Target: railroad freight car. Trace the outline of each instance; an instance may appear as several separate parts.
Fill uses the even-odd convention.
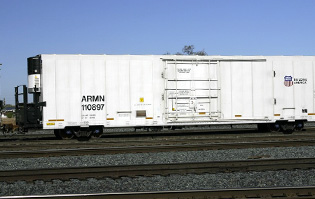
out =
[[[34,127],[54,130],[56,135],[63,138],[75,136],[100,136],[104,128],[125,127],[143,128],[156,131],[165,128],[174,129],[189,126],[207,126],[223,124],[258,124],[258,127],[289,133],[293,131],[302,129],[305,122],[315,120],[314,94],[315,56],[189,56],[167,55],[67,55],[44,54],[28,58],[28,87],[16,88],[16,97],[17,123],[25,130]],[[27,93],[33,94],[34,98],[32,103],[28,103]]]

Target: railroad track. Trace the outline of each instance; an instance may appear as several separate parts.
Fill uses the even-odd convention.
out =
[[[90,147],[82,148],[82,144],[80,148],[72,148],[50,149],[23,150],[13,151],[0,151],[0,159],[17,158],[42,157],[65,156],[92,155],[118,154],[125,153],[140,153],[159,152],[182,151],[189,151],[212,150],[234,149],[255,148],[280,147],[310,146],[315,145],[315,140],[298,140],[294,141],[290,140],[291,141],[270,141],[252,142],[212,143],[205,143],[197,144],[185,143],[187,144],[182,143],[174,145],[163,145],[135,146],[113,147]]]
[[[150,176],[159,175],[166,176],[172,174],[177,174],[181,175],[192,174],[238,172],[263,171],[280,170],[307,169],[311,169],[315,168],[315,158],[300,158],[296,159],[265,159],[253,160],[231,161],[200,162],[192,163],[159,164],[134,165],[112,166],[67,168],[58,168],[38,169],[18,170],[0,171],[0,181],[8,182],[12,182],[20,180],[25,181],[33,181],[37,180],[50,181],[56,179],[61,180],[94,178],[99,179],[108,177],[109,178],[131,177],[142,176]]]
[[[140,192],[111,193],[80,194],[73,194],[51,195],[45,195],[23,196],[8,196],[0,197],[0,199],[10,199],[14,198],[19,199],[23,199],[27,198],[30,199],[65,198],[74,199],[72,198],[97,199],[135,199],[133,198],[142,199],[176,199],[181,198],[190,199],[204,199],[206,198],[211,199],[234,198],[275,198],[283,198],[298,199],[315,198],[315,186],[309,186],[307,187],[287,187],[265,188],[257,188],[235,189],[208,190],[195,190],[173,191]]]
[[[176,136],[164,135],[159,135],[133,136],[130,137],[126,136],[116,136],[114,137],[110,136],[99,139],[93,139],[88,142],[82,142],[75,140],[57,140],[51,137],[43,138],[25,138],[8,140],[6,139],[1,140],[0,151],[21,150],[53,149],[70,148],[82,148],[82,146],[86,147],[95,148],[101,146],[109,147],[110,146],[120,147],[125,146],[135,146],[162,145],[190,144],[213,143],[226,143],[249,142],[268,141],[272,142],[279,141],[304,141],[315,140],[315,133],[309,132],[299,132],[301,133],[290,135],[284,135],[280,133],[276,133],[234,134],[196,134],[192,133],[188,134],[180,134]]]
[[[197,133],[231,133],[246,132],[251,133],[258,132],[257,128],[253,127],[245,128],[236,127],[238,128],[224,127],[221,125],[218,126],[218,128],[208,128],[200,129],[196,128],[169,130],[166,129],[161,131],[156,131],[139,130],[135,131],[134,128],[127,128],[127,130],[122,130],[126,128],[122,128],[119,130],[121,128],[108,129],[105,130],[102,136],[103,137],[114,137],[118,136],[123,137],[135,136],[158,135],[169,135]],[[30,138],[35,137],[33,138],[44,137],[52,137],[55,139],[57,139],[54,134],[52,130],[43,130],[43,129],[31,132],[24,133],[20,133],[16,131],[15,133],[7,134],[3,134],[0,128],[0,140],[3,139],[18,139],[18,137],[27,138],[25,139]],[[312,127],[310,128],[306,128],[308,129],[312,129]]]
[[[157,138],[162,137],[162,138],[171,137],[176,137],[180,139],[183,137],[202,136],[212,136],[212,138],[217,139],[216,136],[228,137],[232,138],[243,137],[249,137],[253,136],[258,135],[262,137],[267,137],[271,136],[280,138],[289,137],[297,137],[300,135],[306,136],[310,136],[314,137],[315,128],[309,128],[304,131],[295,132],[294,134],[286,135],[282,133],[278,132],[257,132],[257,130],[247,129],[237,129],[232,131],[222,130],[215,130],[217,131],[209,130],[181,130],[161,132],[148,132],[144,131],[144,132],[108,133],[104,133],[100,139],[93,139],[89,141],[101,140],[116,139],[143,138],[148,138],[153,137]],[[0,136],[0,142],[6,142],[27,141],[50,141],[61,142],[52,134],[54,133],[49,134],[45,133],[41,134],[18,134],[10,136]],[[63,142],[70,141],[68,140],[63,140]],[[75,141],[75,139],[72,140]]]

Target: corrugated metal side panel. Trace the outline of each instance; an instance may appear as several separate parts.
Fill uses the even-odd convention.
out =
[[[314,91],[313,82],[312,83],[313,77],[313,62],[311,61],[298,60],[294,62],[293,61],[294,73],[294,83],[295,81],[294,88],[294,98],[295,108],[296,108],[294,113],[295,117],[295,119],[307,119],[308,115],[307,113],[302,111],[303,109],[307,109],[308,114],[309,113],[313,113],[314,107],[314,102],[313,104],[314,99],[313,95]]]
[[[46,106],[44,107],[43,108],[43,125],[44,129],[49,128],[57,128],[54,126],[47,126],[48,120],[48,119],[52,118],[56,118],[56,101],[55,80],[55,68],[55,57],[53,56],[42,55],[41,57],[42,61],[42,76],[41,74],[42,82],[42,93],[41,98],[42,96],[42,101],[46,102]]]
[[[81,117],[81,91],[80,87],[81,79],[81,73],[80,60],[76,59],[57,59],[56,62],[56,119],[63,119],[68,122],[69,125],[72,126],[80,125]]]
[[[86,124],[93,125],[105,125],[106,109],[105,104],[106,102],[105,97],[106,93],[105,86],[106,85],[105,80],[105,73],[106,75],[105,66],[105,61],[103,57],[98,57],[83,56],[81,59],[81,77],[78,83],[81,88],[81,94],[80,99],[75,100],[80,101],[81,105],[81,119],[82,125]]]
[[[128,60],[108,59],[106,61],[106,79],[105,77],[106,85],[106,101],[107,115],[104,117],[112,121],[111,122],[107,121],[108,125],[118,124],[119,125],[126,125],[126,121],[130,121],[131,114],[130,103],[130,89],[129,68],[130,68]]]
[[[43,68],[43,76],[45,88],[43,92],[43,99],[48,104],[44,109],[44,121],[54,123],[54,126],[50,126],[44,125],[44,128],[63,128],[66,126],[77,126],[94,125],[117,126],[151,125],[162,124],[162,115],[161,110],[162,102],[163,84],[161,74],[162,69],[160,60],[153,56],[110,56],[104,55],[100,56],[88,55],[44,55]],[[145,110],[146,117],[137,117],[137,111]],[[103,96],[105,97],[105,102],[91,100]],[[104,109],[98,110],[99,104],[105,103]],[[156,73],[153,73],[153,66],[156,66]],[[92,109],[94,105],[96,105],[96,110]],[[155,101],[157,105],[155,110],[154,108]],[[159,116],[158,120],[155,115]]]
[[[232,91],[232,81],[231,76],[232,78],[231,62],[221,62],[219,68],[220,66],[220,70],[221,82],[220,81],[221,89],[221,118],[224,119],[232,118],[232,96],[233,98]]]
[[[155,91],[153,90],[152,67],[153,65],[152,60],[130,60],[130,69],[131,99],[130,97],[131,108],[133,112],[132,119],[134,124],[139,125],[144,125],[146,121],[146,117],[150,117],[154,117],[153,106],[154,101],[153,100],[153,94]],[[144,117],[136,117],[136,112],[142,110],[146,111],[146,116]]]
[[[289,76],[293,77],[294,71],[292,63],[293,60],[289,58],[285,59],[279,58],[278,59],[274,59],[272,62],[274,71],[276,75],[274,79],[274,97],[276,102],[274,107],[274,112],[280,114],[283,119],[283,116],[284,112],[283,108],[291,109],[295,109],[294,100],[294,87],[292,86],[288,87],[283,83],[285,83],[284,78],[285,76]]]
[[[248,71],[249,64],[248,62],[242,63],[244,62],[231,62],[231,85],[232,99],[231,97],[232,103],[232,118],[234,118],[236,114],[237,115],[241,115],[246,118],[251,116],[247,113],[252,111],[252,84],[246,84],[246,80],[251,78],[251,73],[252,72]]]
[[[272,119],[273,117],[273,102],[274,104],[273,95],[273,73],[272,66],[271,64],[267,62],[266,64],[259,62],[254,62],[252,63],[253,85],[253,116],[256,118],[265,118]]]
[[[273,96],[272,87],[272,68],[267,66],[266,62],[236,61],[231,61],[229,62],[220,62],[221,78],[221,99],[222,119],[272,119]]]
[[[164,120],[163,116],[165,105],[164,107],[165,103],[162,100],[162,96],[164,96],[164,79],[162,78],[163,68],[163,62],[159,59],[153,59],[152,68],[152,77],[153,81],[152,83],[153,97],[153,115],[154,117],[151,124],[162,125],[164,124],[163,118]]]
[[[274,112],[277,116],[274,119],[281,120],[286,120],[305,119],[314,120],[315,118],[307,113],[314,113],[314,57],[274,57],[270,60],[272,61],[273,69],[275,71],[274,86],[274,96],[276,103],[274,107]]]
[[[107,119],[106,126],[138,126],[162,124],[161,102],[163,90],[163,84],[161,74],[161,62],[154,57],[142,56],[122,56],[122,59],[116,56],[109,56],[106,61],[106,95]]]

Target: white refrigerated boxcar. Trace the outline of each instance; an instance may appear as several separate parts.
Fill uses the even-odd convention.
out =
[[[252,123],[259,124],[263,127],[268,127],[287,132],[302,128],[305,121],[315,121],[314,96],[314,74],[315,56],[187,56],[165,55],[67,55],[43,54],[28,59],[36,59],[41,67],[36,70],[32,68],[32,61],[29,67],[28,91],[40,93],[39,102],[45,102],[41,112],[42,125],[44,129],[54,129],[63,136],[73,134],[83,129],[101,134],[103,127],[126,127],[147,128],[155,130],[162,128],[179,128],[185,126]]]

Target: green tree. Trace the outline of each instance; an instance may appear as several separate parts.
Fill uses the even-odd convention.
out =
[[[183,53],[187,55],[194,55],[195,54],[194,51],[194,47],[195,49],[194,45],[189,45],[187,46],[186,44],[182,50]]]
[[[206,56],[207,54],[205,50],[204,49],[200,51],[195,52],[194,49],[195,49],[194,45],[185,45],[182,50],[182,52],[178,52],[174,54],[177,55],[193,55]],[[166,55],[170,55],[169,51],[168,53],[167,51]]]

